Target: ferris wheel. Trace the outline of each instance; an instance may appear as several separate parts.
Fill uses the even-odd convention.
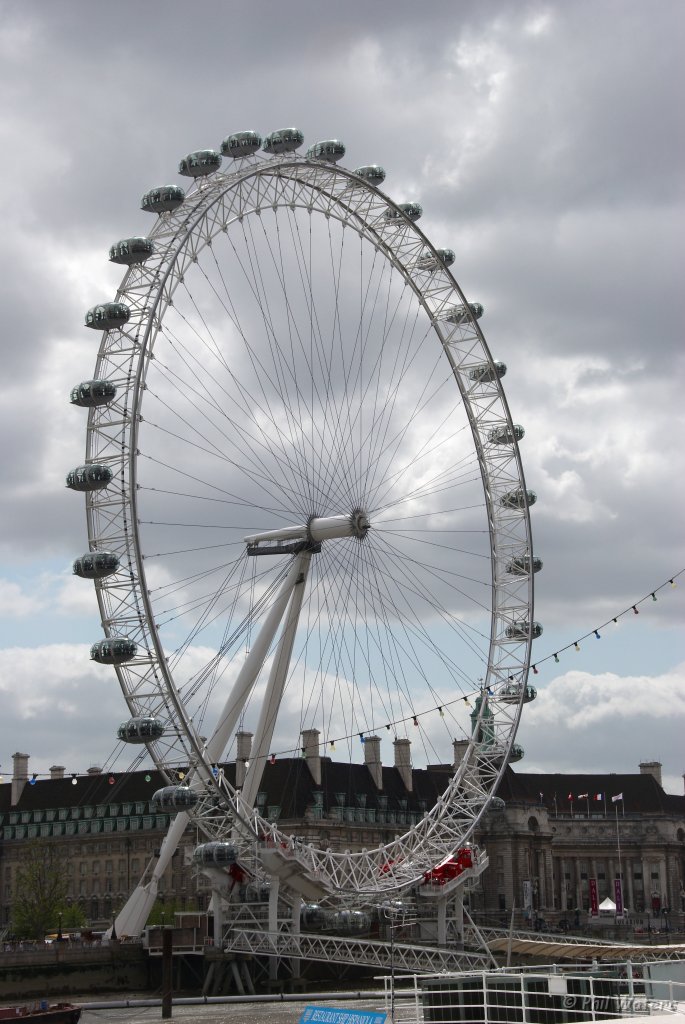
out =
[[[302,132],[288,128],[263,138],[251,130],[228,135],[219,149],[189,153],[178,168],[191,186],[163,185],[144,193],[141,206],[154,220],[147,235],[124,238],[111,246],[110,261],[127,267],[115,299],[90,308],[85,324],[101,335],[93,378],[73,387],[71,403],[88,409],[86,460],[66,481],[86,495],[89,551],[74,562],[75,573],[95,581],[105,638],[92,646],[93,660],[114,666],[131,716],[118,730],[122,742],[144,743],[168,783],[162,799],[183,827],[190,815],[208,839],[246,850],[267,842],[329,893],[398,891],[466,842],[485,811],[507,762],[522,754],[514,741],[522,705],[536,695],[528,680],[532,641],[542,630],[533,619],[533,575],[542,565],[533,555],[529,510],[536,496],[526,488],[519,450],[523,429],[512,420],[501,382],[507,367],[492,358],[480,328],[481,305],[467,302],[449,268],[459,262],[452,250],[435,248],[417,224],[423,211],[417,201],[395,202],[382,189],[386,172],[377,165],[343,168],[344,146],[335,140],[316,143],[301,156]],[[263,803],[264,780],[274,763],[303,753],[358,762],[384,741],[393,744],[399,770],[419,761],[454,765],[441,796],[398,829],[394,841],[351,852],[300,841],[280,830],[278,809]],[[233,760],[242,767],[238,778],[222,768]]]

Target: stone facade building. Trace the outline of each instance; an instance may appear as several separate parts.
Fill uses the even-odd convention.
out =
[[[591,905],[593,879],[598,901],[615,895],[615,877],[622,875],[624,904],[631,914],[657,922],[667,910],[673,926],[683,927],[685,863],[685,797],[666,794],[661,785],[659,764],[643,764],[639,774],[576,775],[519,773],[508,767],[498,794],[503,802],[488,813],[476,841],[486,848],[490,863],[470,897],[472,913],[490,923],[503,923],[515,908],[519,919],[574,926]],[[32,776],[27,755],[15,754],[13,780],[0,786],[0,930],[10,925],[18,869],[30,840],[42,838],[58,844],[64,855],[68,902],[78,904],[95,927],[110,922],[157,852],[171,818],[152,807],[151,796],[165,783],[155,771],[140,770],[119,775],[92,769],[87,775],[69,776],[61,766],[52,767],[49,779]],[[451,764],[412,770],[408,741],[396,741],[394,766],[381,765],[379,744],[367,739],[364,764],[341,763],[320,755],[316,738],[304,736],[302,758],[282,758],[266,767],[257,799],[263,814],[289,832],[332,849],[366,849],[395,837],[417,822],[445,787]],[[206,909],[209,895],[191,866],[192,851],[200,839],[190,827],[160,885],[160,901],[176,909]],[[223,766],[230,781],[235,781],[236,764]]]

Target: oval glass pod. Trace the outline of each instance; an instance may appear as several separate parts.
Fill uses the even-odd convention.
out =
[[[306,150],[306,158],[336,163],[345,156],[345,147],[343,143],[338,140],[326,140],[315,143]]]
[[[70,395],[70,402],[76,406],[89,408],[108,404],[115,398],[117,391],[116,385],[106,380],[88,380],[80,383],[72,388]]]
[[[530,633],[531,637],[535,639],[542,635],[543,629],[542,625],[538,622],[534,621],[531,626],[528,621],[515,621],[505,628],[505,636],[509,639],[523,640],[527,639]]]
[[[178,173],[185,176],[196,178],[208,175],[215,172],[220,168],[222,160],[221,154],[214,150],[208,149],[206,150],[199,150],[188,154],[179,162]]]
[[[423,210],[422,206],[416,202],[402,203],[398,205],[398,209],[388,208],[385,213],[386,220],[391,221],[402,221],[406,216],[410,221],[415,222],[422,216]]]
[[[151,716],[144,716],[140,717],[134,717],[119,726],[117,733],[118,739],[131,744],[142,744],[159,739],[163,736],[165,731],[163,723]]]
[[[186,810],[195,806],[199,799],[199,794],[187,786],[167,786],[156,791],[153,795],[151,799],[152,804],[158,809],[164,811],[179,811]]]
[[[271,133],[264,139],[263,148],[264,152],[271,154],[280,154],[297,150],[304,143],[304,135],[298,128],[285,128]]]
[[[461,304],[453,307],[440,317],[448,322],[459,325],[467,322],[472,318],[476,320],[481,318],[484,312],[484,307],[479,303],[469,303],[466,305]]]
[[[195,864],[208,866],[223,867],[235,864],[237,860],[237,849],[234,844],[225,842],[215,841],[202,844],[196,847],[193,854],[193,861]]]
[[[372,922],[371,916],[367,913],[353,910],[341,910],[331,914],[330,923],[331,929],[338,934],[359,934],[367,931],[370,929]]]
[[[506,703],[518,703],[521,696],[522,685],[515,683],[507,683],[497,692],[496,697],[499,701]],[[534,700],[537,696],[537,691],[535,687],[527,685],[523,689],[523,703],[528,703]]]
[[[184,189],[176,185],[164,185],[150,189],[141,197],[141,209],[146,212],[158,213],[171,212],[180,206],[183,202],[185,198],[185,193]]]
[[[145,262],[154,252],[154,244],[149,238],[140,236],[122,239],[112,245],[109,251],[109,260],[114,263],[129,266]]]
[[[532,570],[533,574],[538,572],[543,568],[543,563],[540,558],[535,556],[531,559],[526,556],[516,556],[510,560],[506,567],[507,573],[514,575],[527,575]]]
[[[468,374],[470,379],[478,383],[482,383],[491,382],[501,378],[506,374],[507,367],[502,361],[495,361],[492,365],[484,363],[470,369]]]
[[[534,491],[530,490],[517,489],[517,490],[506,493],[500,497],[499,501],[502,506],[506,508],[519,509],[524,509],[526,505],[531,506],[535,504],[537,500],[537,495]]]
[[[122,303],[116,302],[110,302],[98,305],[91,308],[86,312],[85,319],[85,325],[90,328],[98,330],[107,330],[123,326],[129,319],[130,315],[130,311],[129,307]]]
[[[490,443],[499,445],[512,444],[521,440],[525,434],[524,428],[520,425],[514,424],[512,430],[507,423],[503,423],[494,427],[489,431],[487,436]]]
[[[445,248],[435,250],[435,254],[429,251],[420,256],[416,264],[419,269],[426,270],[432,270],[437,269],[442,266],[449,267],[455,262],[456,256],[453,250]]]
[[[331,916],[330,911],[327,911],[317,904],[302,904],[300,911],[300,918],[301,924],[305,931],[319,931],[324,929],[327,925]]]
[[[66,486],[76,491],[83,492],[89,492],[99,490],[108,486],[114,475],[108,466],[97,463],[92,463],[76,468],[69,472],[66,478]]]
[[[255,131],[248,130],[230,134],[221,143],[221,151],[222,155],[234,159],[253,155],[261,148],[263,140],[261,135]]]
[[[379,165],[365,165],[359,167],[354,170],[355,174],[375,186],[379,186],[385,180],[386,174],[385,169]]]
[[[137,655],[137,644],[126,637],[111,637],[97,642],[91,646],[90,655],[91,659],[101,664],[110,665],[122,664],[131,660]]]
[[[81,578],[94,580],[105,578],[113,574],[118,570],[120,563],[119,558],[115,553],[107,551],[94,551],[85,554],[76,559],[73,564],[73,573]]]

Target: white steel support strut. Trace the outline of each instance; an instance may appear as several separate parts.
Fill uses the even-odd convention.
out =
[[[224,750],[237,724],[244,706],[265,660],[294,588],[302,572],[301,556],[294,559],[279,592],[249,653],[237,678],[232,691],[225,705],[218,723],[206,747],[207,760],[211,763],[220,760]]]
[[[261,779],[266,758],[271,743],[289,667],[305,591],[306,580],[311,560],[311,551],[305,549],[294,559],[294,567],[297,571],[284,627],[273,662],[254,737],[250,762],[242,789],[241,801],[245,815],[250,816]]]
[[[244,704],[255,682],[289,602],[293,589],[303,572],[301,554],[293,562],[250,652],[245,661],[223,710],[221,717],[206,747],[207,760],[211,763],[220,760],[229,738],[237,723]],[[159,881],[167,868],[190,820],[188,813],[181,811],[175,817],[161,846],[160,853],[149,881],[139,883],[116,918],[115,925],[117,935],[138,936],[143,930],[157,895]],[[190,784],[191,789],[202,788],[202,778],[196,773]]]

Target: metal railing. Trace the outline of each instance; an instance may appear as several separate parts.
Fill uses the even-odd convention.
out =
[[[477,1021],[481,1024],[571,1024],[647,1016],[656,1013],[680,1019],[685,1013],[685,982],[644,976],[634,977],[634,966],[629,961],[608,971],[586,970],[562,971],[557,967],[525,971],[475,971],[451,975],[443,974],[396,979],[397,987],[393,993],[391,979],[385,977],[385,1007],[389,1024],[463,1024]]]

